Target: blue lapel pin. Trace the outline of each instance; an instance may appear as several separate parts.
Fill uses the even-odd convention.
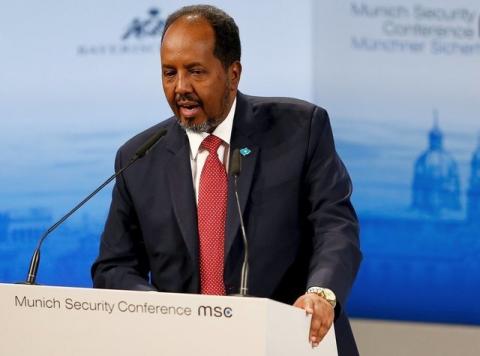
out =
[[[245,147],[241,149],[240,150],[240,154],[245,157],[245,156],[249,155],[252,151],[249,148]]]

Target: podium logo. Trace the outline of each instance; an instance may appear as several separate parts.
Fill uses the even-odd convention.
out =
[[[202,305],[198,307],[197,314],[199,316],[205,317],[226,318],[230,318],[233,316],[233,312],[232,308],[228,307],[222,308],[224,307],[218,306],[206,306]]]

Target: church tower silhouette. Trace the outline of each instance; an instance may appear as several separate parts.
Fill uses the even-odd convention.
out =
[[[412,207],[420,211],[435,215],[439,214],[442,210],[458,210],[461,208],[460,201],[460,182],[457,162],[443,147],[443,134],[439,127],[438,120],[438,112],[434,109],[434,125],[429,134],[429,148],[421,154],[415,162],[413,183],[412,188]]]
[[[471,161],[471,167],[469,183],[469,188],[467,194],[467,216],[470,221],[480,222],[480,134],[479,132],[477,147],[473,154]]]

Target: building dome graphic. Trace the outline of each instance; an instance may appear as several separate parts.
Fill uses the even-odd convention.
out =
[[[443,134],[438,125],[438,114],[434,110],[434,125],[429,134],[429,148],[419,156],[415,163],[414,169],[412,207],[418,210],[434,215],[438,214],[444,210],[458,210],[461,208],[460,201],[460,181],[457,163],[450,153],[443,148]]]
[[[471,161],[471,170],[469,182],[469,188],[467,194],[467,213],[470,220],[478,222],[480,219],[480,135],[479,133],[477,147],[473,154]]]

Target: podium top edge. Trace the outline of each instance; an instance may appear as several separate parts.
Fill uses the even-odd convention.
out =
[[[14,284],[15,283],[0,283],[0,288],[15,288],[38,289],[43,291],[50,290],[55,291],[74,292],[91,293],[104,292],[113,295],[123,294],[142,295],[154,294],[155,293],[178,298],[185,298],[194,297],[198,298],[223,299],[227,298],[228,300],[237,301],[249,301],[274,303],[286,306],[292,307],[294,306],[277,301],[268,298],[258,297],[227,296],[207,295],[188,293],[177,293],[153,291],[122,290],[120,289],[102,289],[92,288],[72,287],[62,286],[40,285]]]

